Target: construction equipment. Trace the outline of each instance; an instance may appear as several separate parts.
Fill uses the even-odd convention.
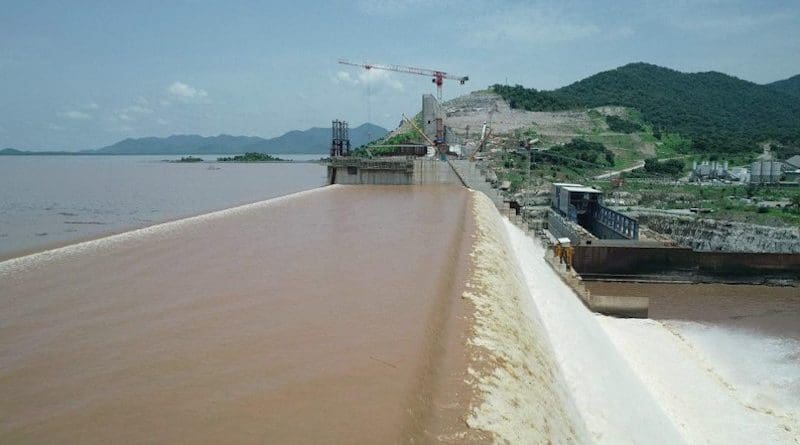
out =
[[[469,158],[470,161],[475,161],[476,156],[483,148],[487,140],[491,136],[492,132],[491,127],[484,126],[484,131],[482,131],[482,136],[478,143],[476,147],[470,155]]]
[[[402,116],[404,120],[412,126],[426,141],[430,146],[435,147],[438,152],[441,159],[445,161],[448,149],[448,148],[444,141],[438,138],[435,140],[431,140],[425,133],[416,123],[409,119],[403,114]]]
[[[475,149],[470,155],[469,158],[470,161],[475,161],[476,156],[483,148],[487,141],[491,136],[493,131],[493,127],[492,125],[494,114],[497,110],[496,102],[493,107],[488,111],[487,121],[484,122],[481,131],[481,137]]]
[[[414,128],[426,141],[431,146],[436,146],[437,144],[428,137],[423,130],[418,127],[414,122],[406,117],[405,114],[402,114],[402,118]]]
[[[361,67],[368,70],[373,69],[377,69],[412,74],[427,76],[432,78],[432,82],[436,84],[437,88],[437,97],[440,102],[442,99],[442,86],[445,79],[450,79],[457,80],[462,85],[469,80],[469,76],[458,76],[446,73],[444,71],[412,67],[399,65],[383,64],[359,63],[351,62],[345,59],[339,59],[339,64]]]

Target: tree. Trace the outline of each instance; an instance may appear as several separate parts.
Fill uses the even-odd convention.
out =
[[[795,212],[800,212],[800,193],[797,193],[792,195],[790,199],[791,205]]]

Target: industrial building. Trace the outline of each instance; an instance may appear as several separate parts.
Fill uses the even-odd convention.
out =
[[[784,161],[787,166],[788,166],[790,170],[796,170],[800,169],[800,155],[796,155],[789,158],[785,161]]]
[[[775,161],[756,161],[751,165],[750,182],[757,184],[776,184],[780,182],[782,174],[782,163]]]
[[[636,220],[603,205],[602,200],[602,191],[579,184],[565,183],[554,183],[551,192],[551,211],[548,220],[549,231],[555,236],[569,238],[575,244],[591,244],[593,239],[638,240],[639,236],[639,226]]]
[[[695,161],[693,164],[692,178],[699,180],[720,179],[728,179],[730,175],[728,165],[728,161],[721,162],[715,161],[703,161],[699,164]]]

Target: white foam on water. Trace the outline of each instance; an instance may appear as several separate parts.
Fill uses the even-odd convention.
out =
[[[595,317],[544,260],[544,249],[506,219],[505,224],[516,257],[528,286],[533,303],[540,315],[560,368],[576,406],[595,442],[603,444],[677,444],[686,442],[680,431],[620,353]]]
[[[774,414],[775,418],[782,418],[794,421],[793,430],[800,434],[800,361],[800,340],[767,335],[750,329],[736,328],[704,323],[680,321],[666,321],[665,326],[689,346],[703,356],[707,362],[713,364],[715,373],[735,388],[737,398],[742,403],[758,411]]]
[[[795,341],[765,336],[751,331],[691,322],[620,319],[600,317],[601,323],[632,366],[651,389],[669,414],[679,424],[690,443],[725,444],[736,443],[751,444],[800,444],[800,425],[797,420],[800,409],[800,345]]]
[[[542,325],[530,302],[530,297],[512,253],[499,214],[489,199],[481,193],[475,193],[473,203],[476,220],[476,237],[471,254],[474,266],[464,296],[475,304],[475,325],[469,343],[475,347],[470,356],[470,375],[480,394],[480,403],[472,408],[467,420],[468,426],[491,432],[496,442],[518,444],[564,444],[587,443],[589,439],[584,426],[570,399]]]
[[[506,220],[506,227],[535,305],[539,312],[576,405],[597,443],[800,444],[799,408],[800,404],[800,344],[795,340],[765,336],[756,332],[700,323],[641,319],[621,319],[593,314],[579,301],[579,297],[566,285],[543,259],[544,249]]]
[[[61,261],[81,254],[104,250],[123,243],[136,243],[150,237],[165,237],[176,232],[186,230],[200,223],[241,214],[285,201],[340,186],[333,185],[325,187],[307,190],[266,200],[199,215],[158,224],[126,232],[61,247],[7,260],[0,263],[0,279],[13,279],[13,274],[33,268],[39,268],[53,261]]]

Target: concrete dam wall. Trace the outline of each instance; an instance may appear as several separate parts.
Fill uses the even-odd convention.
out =
[[[753,282],[796,280],[800,275],[800,255],[792,254],[749,253],[739,252],[712,252],[696,251],[686,248],[607,246],[576,246],[573,262],[576,271],[585,276],[600,275],[623,275],[627,276],[646,275],[662,276],[666,278],[673,277],[683,280],[710,281]]]
[[[449,163],[432,158],[396,157],[386,158],[340,158],[332,160],[328,167],[328,183],[344,185],[462,185],[460,180]]]

